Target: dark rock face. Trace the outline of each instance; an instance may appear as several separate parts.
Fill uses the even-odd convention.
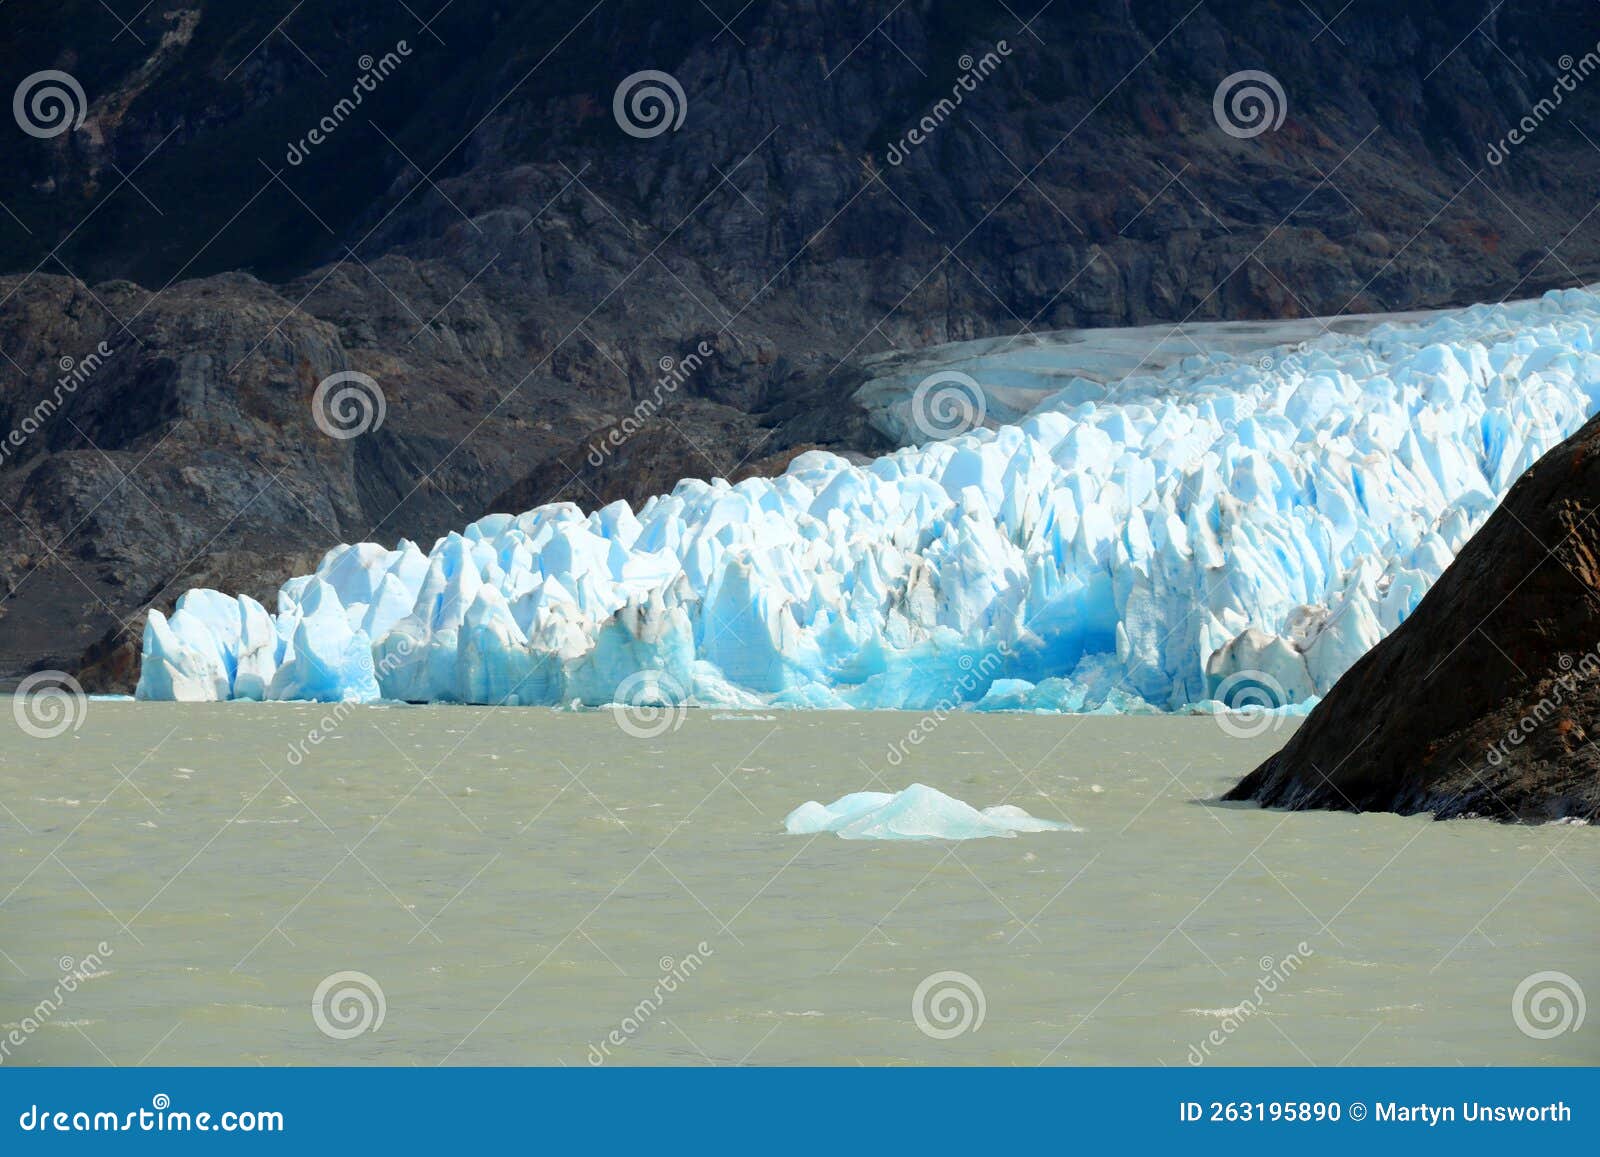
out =
[[[425,27],[392,0],[304,6],[289,16],[233,0],[145,8],[123,32],[103,9],[13,1],[0,7],[0,77],[69,71],[89,100],[83,127],[45,140],[5,129],[0,205],[0,432],[30,430],[0,461],[0,680],[46,665],[75,670],[91,644],[98,671],[148,606],[165,606],[198,575],[255,572],[225,589],[268,589],[336,541],[431,539],[497,507],[644,498],[683,477],[774,470],[806,446],[872,454],[884,448],[850,400],[866,353],[1034,329],[1454,305],[1600,278],[1600,233],[1579,228],[1600,185],[1600,154],[1570,126],[1600,106],[1600,85],[1580,86],[1529,142],[1487,168],[1484,151],[1553,89],[1559,61],[1600,41],[1600,10],[1586,0],[1350,5],[1327,28],[1303,3],[1058,0],[1025,29],[1006,7],[920,0],[890,8],[838,0],[759,0],[751,5],[574,0],[525,5],[455,0]],[[383,425],[354,440],[331,439],[311,420],[311,398],[323,378],[348,369],[372,376],[387,402]],[[641,140],[618,127],[611,99],[622,79],[645,68],[671,72],[687,97],[682,129]],[[1288,102],[1280,128],[1245,140],[1221,131],[1211,101],[1221,78],[1249,68],[1272,72]],[[703,343],[712,351],[623,449],[592,461],[590,449],[652,395],[667,357],[681,362]],[[404,42],[409,54],[308,150],[306,135],[350,96],[362,62]],[[1003,40],[1008,52],[950,109],[939,104]],[[64,394],[62,358],[81,366],[103,342],[109,354]],[[903,144],[923,117],[938,119],[923,144]]]
[[[1600,571],[1600,420],[1598,416],[1519,479],[1502,504],[1401,626],[1350,669],[1280,752],[1252,772],[1225,797],[1282,807],[1432,812],[1438,819],[1474,815],[1505,820],[1600,819]]]

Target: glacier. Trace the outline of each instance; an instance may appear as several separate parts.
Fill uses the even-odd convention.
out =
[[[1248,352],[1205,350],[1107,382],[1072,375],[1074,343],[1029,347],[1043,384],[1019,420],[901,449],[861,466],[822,450],[800,454],[781,477],[686,481],[635,509],[621,501],[587,513],[569,501],[485,517],[431,545],[358,543],[331,548],[314,573],[284,583],[273,612],[251,599],[197,588],[148,618],[137,698],[167,700],[309,700],[584,706],[623,702],[655,707],[980,709],[1113,712],[1291,706],[1311,702],[1410,612],[1516,478],[1600,405],[1600,294],[1573,288],[1528,301],[1451,310]]]
[[[872,426],[901,447],[928,440],[917,419],[916,390],[924,382],[941,375],[962,374],[982,392],[981,410],[984,424],[992,427],[1019,422],[1066,386],[1088,382],[1109,386],[1135,375],[1168,371],[1197,352],[1246,359],[1271,355],[1277,348],[1298,346],[1328,334],[1363,335],[1383,325],[1420,324],[1439,319],[1450,311],[1423,310],[1406,312],[1353,314],[1258,321],[1217,321],[1035,332],[878,353],[861,359],[869,379],[853,394]]]
[[[829,806],[810,800],[787,815],[784,828],[788,834],[817,834],[831,832],[850,840],[884,839],[889,840],[942,839],[960,840],[989,837],[1014,838],[1019,832],[1080,831],[1072,823],[1038,819],[1013,805],[997,805],[980,810],[924,784],[914,783],[897,793],[863,791],[845,795]]]

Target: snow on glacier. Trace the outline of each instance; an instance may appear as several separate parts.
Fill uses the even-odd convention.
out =
[[[810,800],[787,815],[784,827],[789,834],[814,834],[831,832],[850,840],[880,839],[893,840],[936,839],[960,840],[995,836],[1013,838],[1020,832],[1079,831],[1072,823],[1038,819],[1013,805],[999,805],[977,810],[966,803],[918,782],[899,792],[859,792],[846,795],[829,806]]]
[[[570,502],[485,517],[431,547],[361,543],[332,548],[314,573],[283,584],[274,614],[251,599],[192,589],[170,617],[150,612],[137,695],[145,699],[276,699],[602,705],[617,699],[736,708],[950,708],[1091,711],[1173,710],[1204,702],[1303,703],[1324,692],[1357,658],[1404,619],[1517,476],[1600,406],[1600,294],[1568,289],[1533,301],[1471,308],[1243,356],[1203,353],[1113,386],[1069,376],[1074,347],[1063,344],[1050,384],[1062,387],[1020,422],[898,451],[860,467],[824,451],[801,454],[780,478],[683,482],[635,511],[621,501],[587,514]]]
[[[1102,387],[1120,382],[1131,375],[1169,370],[1199,351],[1248,360],[1282,347],[1312,341],[1329,332],[1361,336],[1383,325],[1427,323],[1445,315],[1443,310],[1382,314],[1358,314],[1263,321],[1225,321],[1035,332],[878,353],[861,359],[869,378],[853,395],[873,426],[902,447],[929,440],[918,425],[917,387],[937,375],[963,374],[981,391],[984,420],[989,427],[1019,422],[1067,385],[1093,383]]]

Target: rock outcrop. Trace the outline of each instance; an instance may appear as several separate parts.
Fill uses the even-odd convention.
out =
[[[1345,674],[1280,752],[1255,769],[1225,797],[1290,809],[1378,810],[1528,821],[1600,818],[1600,537],[1600,423],[1597,416],[1523,475],[1406,621]]]

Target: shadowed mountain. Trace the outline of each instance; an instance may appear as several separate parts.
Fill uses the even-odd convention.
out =
[[[124,27],[103,4],[14,0],[0,8],[0,77],[18,87],[46,69],[68,74],[83,93],[82,125],[53,135],[48,120],[7,126],[0,173],[0,394],[0,508],[12,530],[0,559],[0,673],[77,663],[96,640],[103,687],[121,686],[141,612],[200,582],[264,593],[334,542],[431,538],[503,504],[643,498],[679,477],[775,470],[805,446],[872,454],[885,448],[851,398],[869,353],[1042,329],[1418,308],[1521,295],[1600,277],[1600,244],[1589,218],[1600,176],[1591,91],[1562,72],[1600,39],[1600,9],[1581,0],[1349,5],[1327,24],[1303,3],[1055,2],[1026,24],[1005,5],[758,0],[754,4],[565,0],[534,6],[456,0],[430,19],[396,3],[309,3],[285,12],[230,0],[144,9]],[[356,438],[331,437],[312,417],[318,383],[343,370],[370,376],[383,396],[382,422]],[[666,72],[681,91],[682,125],[654,135],[617,89],[642,70]],[[617,454],[590,456],[703,342],[708,351]],[[1271,74],[1266,125],[1216,95],[1225,77],[1252,69]],[[1537,131],[1487,165],[1488,148],[1534,114]]]

